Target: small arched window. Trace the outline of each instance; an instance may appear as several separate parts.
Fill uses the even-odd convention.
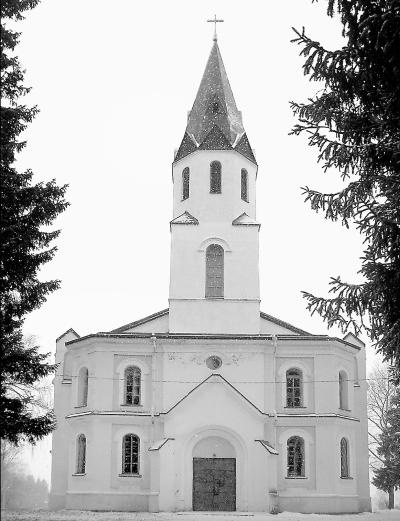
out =
[[[305,477],[304,445],[304,441],[302,437],[294,436],[289,438],[287,442],[287,477]]]
[[[189,198],[190,180],[190,171],[188,167],[185,167],[182,173],[182,200],[185,200]]]
[[[218,161],[213,161],[210,165],[210,193],[221,193],[221,163]]]
[[[206,279],[205,298],[222,298],[224,295],[224,250],[220,245],[212,244],[206,248]]]
[[[339,408],[341,409],[348,410],[348,380],[347,375],[344,371],[340,371],[339,374]]]
[[[141,372],[139,368],[135,366],[131,366],[126,368],[124,375],[124,405],[140,405],[141,391]]]
[[[88,370],[86,367],[82,367],[79,372],[78,377],[78,406],[87,406],[88,394]]]
[[[298,369],[289,369],[286,373],[286,407],[301,407],[303,402],[302,397],[302,372]]]
[[[84,434],[80,434],[77,439],[76,454],[76,474],[85,474],[86,468],[86,438]]]
[[[241,172],[241,199],[247,202],[248,202],[248,173],[246,169],[242,169]]]
[[[346,438],[342,438],[340,442],[340,447],[341,469],[341,477],[343,478],[347,478],[350,476],[349,469],[349,451],[348,442]]]
[[[128,434],[123,437],[122,452],[122,474],[139,474],[139,456],[140,442],[139,437],[133,434]]]

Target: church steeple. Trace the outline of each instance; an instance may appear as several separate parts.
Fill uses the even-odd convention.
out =
[[[258,238],[260,225],[256,219],[256,183],[258,167],[245,133],[240,112],[236,105],[215,36],[214,43],[187,124],[185,135],[172,167],[173,193],[173,217],[170,222],[171,238],[171,265],[169,308],[169,331],[174,333],[241,334],[258,334],[260,330],[260,312],[258,250]]]
[[[189,114],[187,125],[184,137],[174,159],[175,162],[197,150],[225,150],[234,149],[254,163],[257,163],[243,127],[241,112],[237,108],[233,93],[231,88],[216,39],[215,38],[212,48],[192,109]]]

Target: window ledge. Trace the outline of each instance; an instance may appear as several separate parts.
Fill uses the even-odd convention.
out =
[[[299,480],[304,480],[308,479],[308,477],[302,476],[286,476],[285,479],[292,480],[290,479]]]
[[[76,473],[72,474],[72,476],[84,476],[87,474],[85,473]]]
[[[143,476],[139,474],[127,473],[122,473],[117,476],[119,477],[141,478]]]
[[[119,405],[121,406],[119,407],[128,407],[143,408],[143,404],[130,404],[124,403]]]
[[[215,195],[221,195],[222,193],[222,191],[218,192],[215,192],[211,191],[208,193]]]
[[[284,409],[306,409],[309,407],[303,406],[285,406]]]
[[[349,477],[341,476],[340,475],[340,479],[347,480],[353,480],[353,477],[347,476]]]
[[[225,298],[222,296],[219,297],[215,296],[209,297],[207,296],[204,298],[207,300],[222,300]]]
[[[86,404],[82,405],[74,406],[74,409],[78,409],[88,407],[88,406],[89,405]]]
[[[351,409],[350,409],[339,407],[339,410],[342,411],[347,412],[351,412]]]

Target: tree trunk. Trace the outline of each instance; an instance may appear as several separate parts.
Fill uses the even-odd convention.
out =
[[[394,488],[392,485],[389,490],[389,499],[388,508],[390,509],[394,509]]]

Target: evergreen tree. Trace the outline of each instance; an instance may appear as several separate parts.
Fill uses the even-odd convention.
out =
[[[38,0],[2,0],[1,5],[1,145],[1,257],[0,290],[1,294],[0,317],[1,362],[2,374],[0,397],[0,410],[1,414],[0,437],[15,443],[24,438],[32,442],[50,432],[55,425],[52,411],[41,410],[35,394],[34,384],[38,379],[54,372],[54,366],[46,362],[47,356],[38,352],[38,347],[24,344],[22,329],[24,317],[44,302],[47,294],[58,288],[59,280],[43,282],[38,279],[38,272],[42,265],[51,260],[55,253],[55,247],[50,245],[60,232],[46,229],[67,205],[64,199],[66,187],[58,187],[54,180],[47,183],[32,183],[32,170],[19,172],[15,166],[16,154],[22,150],[26,142],[18,138],[38,112],[37,108],[24,105],[19,100],[31,90],[23,85],[24,73],[14,52],[20,34],[8,28],[7,24],[23,19],[23,13],[37,5]]]
[[[308,187],[304,188],[305,199],[314,211],[322,211],[326,219],[340,221],[343,226],[355,225],[364,239],[365,249],[361,262],[362,284],[354,284],[343,281],[340,276],[331,278],[330,298],[324,298],[303,292],[311,312],[320,314],[330,327],[337,324],[344,332],[353,327],[356,334],[364,330],[385,360],[392,364],[395,378],[400,381],[400,0],[328,0],[328,15],[333,17],[335,9],[340,16],[346,45],[341,49],[330,51],[308,37],[304,30],[293,40],[302,47],[300,54],[306,58],[303,68],[312,81],[323,82],[322,89],[305,103],[290,103],[299,123],[291,130],[294,135],[307,134],[309,145],[319,148],[318,161],[322,162],[325,171],[331,168],[337,169],[343,182],[343,188],[335,193],[323,193]]]

